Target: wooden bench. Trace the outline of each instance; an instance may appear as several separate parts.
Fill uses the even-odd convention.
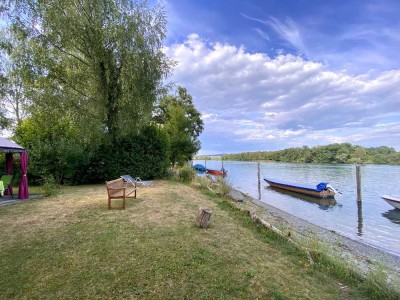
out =
[[[122,202],[122,207],[117,209],[125,209],[125,206],[126,198],[136,198],[136,184],[132,183],[127,184],[129,183],[126,182],[121,178],[110,181],[106,181],[107,190],[108,196],[108,210],[112,209],[111,204],[111,200],[114,199],[122,199],[123,203]]]

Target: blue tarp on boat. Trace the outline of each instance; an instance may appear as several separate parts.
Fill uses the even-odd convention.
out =
[[[323,191],[325,188],[326,190],[327,184],[328,183],[322,182],[318,184],[316,188],[318,192],[319,191]]]
[[[206,170],[205,166],[204,166],[200,164],[197,164],[193,166],[194,169],[198,171],[206,171]]]
[[[323,191],[327,186],[327,183],[323,182],[320,183],[315,186],[316,185],[302,184],[295,183],[268,178],[263,179],[267,182],[270,181],[270,182],[282,185],[295,187],[303,189],[310,190],[314,191],[319,192]]]

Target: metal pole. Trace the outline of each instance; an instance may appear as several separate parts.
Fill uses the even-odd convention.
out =
[[[361,181],[360,166],[358,165],[356,165],[356,174],[357,190],[357,201],[361,201],[362,200],[361,197]]]

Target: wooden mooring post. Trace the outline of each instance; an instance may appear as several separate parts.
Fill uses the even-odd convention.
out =
[[[260,176],[261,177],[260,167],[260,163],[258,160],[258,169],[257,173],[258,179],[258,185],[259,201],[261,198],[261,180]]]
[[[356,175],[357,191],[357,201],[361,201],[362,200],[361,197],[361,181],[360,166],[358,165],[356,165]]]
[[[357,210],[358,220],[357,224],[358,232],[358,236],[362,236],[363,232],[363,222],[362,207],[362,203],[361,201],[357,201]]]

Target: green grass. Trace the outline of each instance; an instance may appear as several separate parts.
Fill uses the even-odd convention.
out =
[[[246,214],[210,192],[202,192],[176,182],[156,181],[150,186],[139,190],[137,199],[128,199],[126,210],[107,210],[107,197],[104,185],[94,186],[64,187],[56,196],[0,208],[0,299],[60,298],[111,299],[341,299],[374,299],[371,295],[363,290],[362,282],[357,277],[343,278],[323,267],[311,268],[304,253],[278,236],[253,223]],[[196,228],[194,220],[199,207],[209,207],[213,212],[210,225],[207,229]],[[383,298],[390,299],[391,295],[383,292]]]

